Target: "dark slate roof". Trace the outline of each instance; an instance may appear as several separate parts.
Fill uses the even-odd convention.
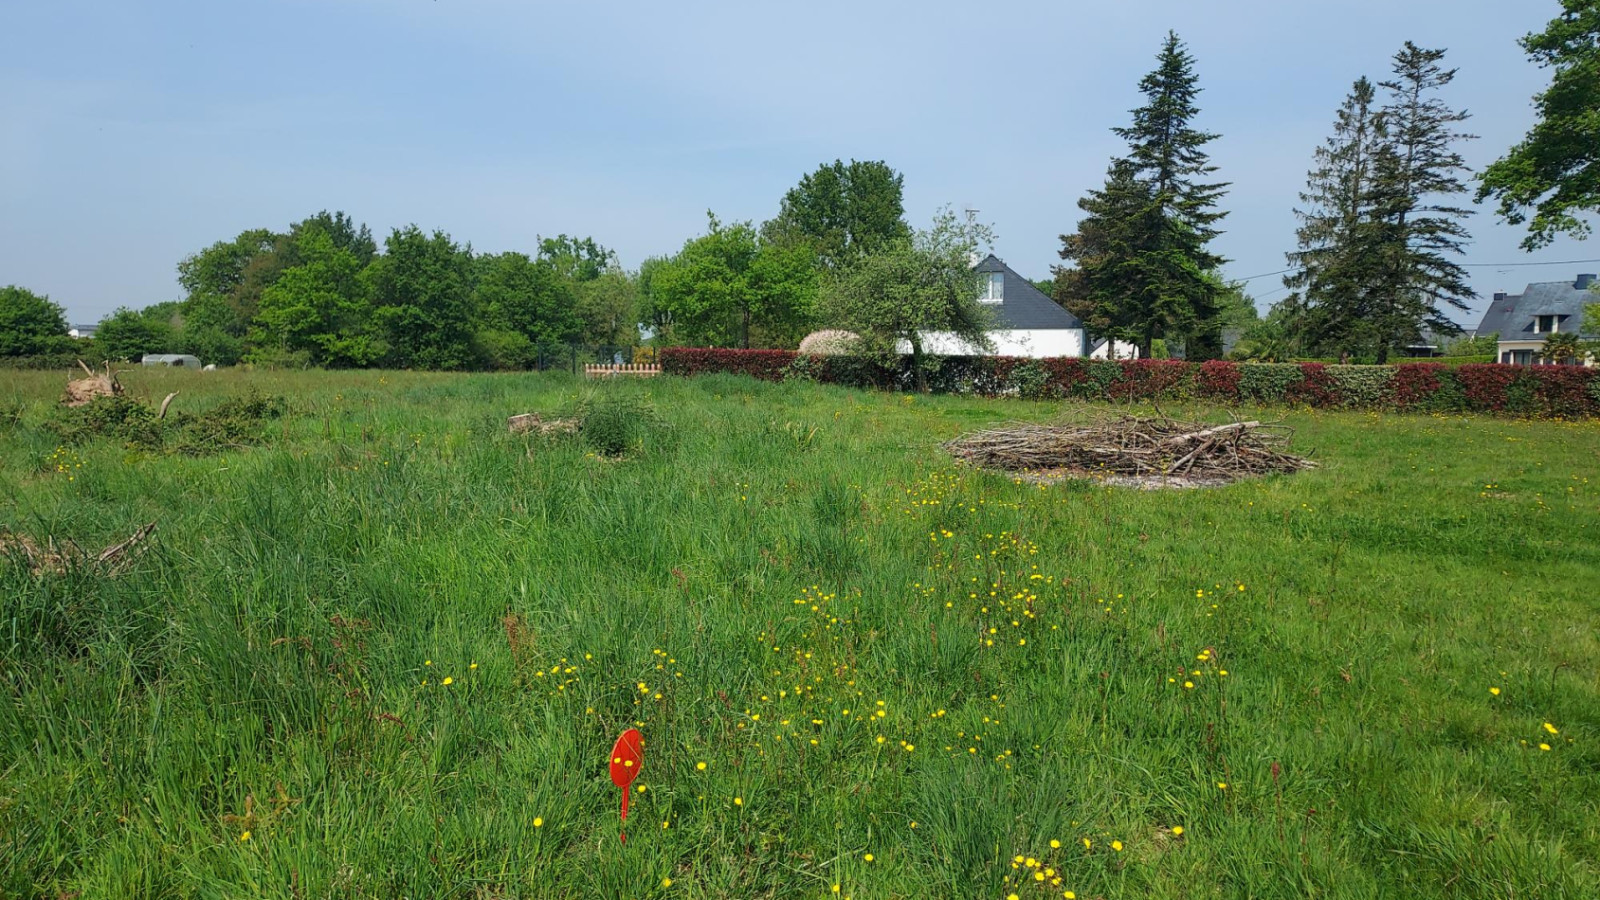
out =
[[[1580,275],[1575,282],[1550,282],[1528,284],[1521,295],[1496,294],[1476,332],[1480,335],[1498,332],[1501,340],[1539,340],[1544,336],[1533,333],[1534,317],[1540,315],[1555,315],[1562,318],[1558,320],[1559,331],[1576,330],[1582,320],[1583,309],[1586,303],[1600,302],[1600,296],[1587,288],[1595,281],[1595,275]]]
[[[1081,321],[992,254],[979,262],[975,269],[981,273],[1002,272],[1004,276],[1002,301],[995,306],[1002,327],[1013,329],[1080,329],[1084,327]]]

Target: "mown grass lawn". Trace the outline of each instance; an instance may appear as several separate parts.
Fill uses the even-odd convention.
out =
[[[63,381],[59,373],[0,374],[0,404],[19,403],[21,419],[0,426],[0,525],[97,548],[157,520],[156,543],[122,576],[43,576],[0,562],[0,897],[178,897],[1591,897],[1600,896],[1600,424],[1364,414],[1283,413],[1319,470],[1199,492],[1140,492],[1078,483],[1041,487],[952,465],[937,444],[971,427],[1061,413],[1054,404],[892,395],[717,377],[608,386],[646,398],[666,427],[624,460],[503,432],[507,414],[568,409],[593,387],[562,376],[139,372],[124,376],[132,391],[194,411],[253,386],[291,398],[292,414],[267,426],[265,446],[201,456],[148,456],[103,439],[65,448],[43,426]],[[646,758],[623,845],[617,841],[619,794],[605,775],[611,741],[630,725],[643,730]]]

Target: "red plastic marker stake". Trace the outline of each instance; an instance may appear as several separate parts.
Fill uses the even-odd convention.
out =
[[[639,774],[642,767],[642,734],[636,729],[629,729],[620,735],[611,753],[610,766],[610,776],[614,784],[622,789],[621,820],[625,823],[628,814],[630,786]],[[619,832],[622,841],[625,842],[625,833]]]

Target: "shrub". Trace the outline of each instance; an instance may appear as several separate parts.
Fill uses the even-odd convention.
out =
[[[1120,377],[1111,387],[1111,396],[1115,399],[1142,400],[1188,397],[1192,392],[1192,366],[1181,360],[1157,359],[1120,362]]]
[[[1201,364],[1196,379],[1196,386],[1200,395],[1226,401],[1237,401],[1241,397],[1240,390],[1241,378],[1239,364],[1231,361],[1217,360],[1209,360]]]
[[[1328,371],[1325,364],[1314,362],[1306,362],[1299,365],[1301,377],[1299,381],[1289,387],[1285,396],[1287,402],[1304,404],[1320,408],[1330,408],[1340,405],[1337,382]]]
[[[1370,366],[1329,366],[1326,370],[1335,384],[1339,407],[1369,409],[1383,407],[1391,403],[1395,370],[1388,367]]]
[[[1039,399],[1047,397],[1047,387],[1050,381],[1050,374],[1035,360],[1027,360],[1015,366],[1010,373],[1010,381],[1019,396],[1025,399]]]
[[[582,401],[576,415],[582,440],[598,454],[606,456],[620,456],[643,447],[646,441],[664,426],[649,406],[633,397],[620,393],[600,392]]]
[[[1508,388],[1516,377],[1519,367],[1494,364],[1474,364],[1462,366],[1455,371],[1455,378],[1459,381],[1467,409],[1494,412],[1506,411],[1508,403]]]
[[[782,381],[789,365],[797,355],[794,351],[681,348],[663,348],[659,354],[663,373],[688,376],[713,372],[741,374],[768,381]]]
[[[1178,360],[1115,360],[970,356],[926,356],[923,370],[929,389],[937,393],[974,393],[979,395],[1124,400],[1181,399],[1198,396],[1226,403],[1241,402],[1306,404],[1318,408],[1393,408],[1423,411],[1467,411],[1576,417],[1600,414],[1600,370],[1577,367],[1532,367],[1471,363],[1456,367],[1433,360],[1392,365],[1328,365],[1310,360],[1293,363],[1242,363],[1214,360],[1196,364]],[[719,372],[748,375],[768,381],[802,378],[861,388],[911,390],[918,382],[908,357],[887,360],[852,356],[802,356],[783,350],[718,350],[671,348],[660,353],[664,373],[684,375]]]
[[[1283,403],[1288,399],[1290,392],[1304,377],[1299,364],[1285,363],[1247,363],[1239,366],[1240,379],[1239,386],[1240,395],[1247,399],[1264,403]]]
[[[1441,373],[1445,370],[1442,365],[1431,363],[1414,363],[1395,366],[1393,380],[1393,400],[1399,409],[1420,408],[1428,408],[1432,398],[1442,388]]]

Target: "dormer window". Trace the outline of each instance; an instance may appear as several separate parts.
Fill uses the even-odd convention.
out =
[[[980,292],[979,301],[990,303],[999,303],[1003,301],[1003,293],[1004,275],[1000,272],[984,274]]]
[[[1534,327],[1535,334],[1541,334],[1556,333],[1557,327],[1557,315],[1540,315],[1535,316]]]

